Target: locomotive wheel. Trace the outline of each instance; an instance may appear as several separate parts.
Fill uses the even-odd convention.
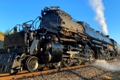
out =
[[[108,52],[105,57],[105,60],[110,60],[111,58],[111,56],[109,52]]]
[[[56,69],[61,67],[61,62],[56,62],[58,63],[53,63],[54,68],[56,68]]]
[[[92,49],[89,57],[89,61],[90,63],[95,61],[95,54],[93,50]]]
[[[65,59],[63,60],[63,64],[65,67],[69,67],[72,66],[73,62],[72,63],[72,59]]]
[[[99,54],[99,58],[100,60],[104,59],[103,55],[101,54]]]
[[[78,59],[77,58],[77,62],[75,62],[75,65],[78,66],[82,64],[82,60]]]
[[[38,58],[34,56],[31,56],[27,58],[25,65],[28,71],[31,72],[37,71],[39,67]]]

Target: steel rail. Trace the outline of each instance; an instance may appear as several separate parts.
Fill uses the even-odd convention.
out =
[[[74,66],[62,68],[58,69],[60,68],[56,69],[45,69],[42,71],[32,72],[24,71],[17,73],[19,74],[13,75],[9,75],[8,73],[6,74],[0,74],[0,80],[12,80],[25,78],[30,77],[39,76],[40,75],[52,73],[59,72],[63,71],[76,69],[86,67],[84,66],[89,66],[89,64],[83,64],[85,65],[75,66]],[[114,62],[117,60],[113,61],[115,60],[110,60],[106,62],[109,62],[107,63]],[[118,57],[117,61],[120,60]]]
[[[32,72],[31,73],[27,71],[24,71],[15,75],[4,74],[0,74],[0,80],[13,80],[21,78],[25,78],[30,77],[37,76],[45,74],[53,73],[62,71],[75,69],[82,68],[88,65],[81,65],[79,66],[65,67],[66,68],[56,69],[46,70],[44,71]]]

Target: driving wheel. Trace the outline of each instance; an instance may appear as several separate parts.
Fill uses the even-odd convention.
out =
[[[29,56],[31,57],[28,57],[25,64],[28,71],[31,72],[37,71],[39,66],[38,59],[38,58],[34,56]]]

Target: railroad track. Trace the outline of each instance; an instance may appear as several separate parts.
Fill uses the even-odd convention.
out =
[[[27,71],[23,71],[15,75],[4,74],[0,74],[0,80],[13,80],[23,78],[36,76],[46,74],[58,72],[68,70],[76,69],[81,68],[86,66],[88,65],[82,65],[78,66],[75,66],[69,67],[58,69],[44,70],[45,71],[32,72],[31,73]]]
[[[19,74],[13,75],[9,75],[8,73],[6,74],[0,74],[0,80],[12,80],[24,78],[37,76],[45,74],[53,73],[67,70],[71,70],[85,67],[85,66],[89,66],[89,64],[83,64],[85,65],[75,66],[67,67],[59,69],[53,69],[47,70],[49,69],[46,70],[34,72],[31,72],[31,73],[27,71],[23,71],[18,73]],[[108,60],[110,61],[106,61],[108,62],[111,63],[109,62],[114,62],[114,60]],[[120,58],[118,59],[117,60],[117,61],[120,60]]]

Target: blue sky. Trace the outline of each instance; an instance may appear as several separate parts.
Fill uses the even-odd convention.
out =
[[[94,16],[95,18],[95,13],[91,7],[90,6],[88,0],[0,0],[0,31],[4,32],[5,31],[8,29],[10,29],[15,26],[15,25],[19,23],[21,24],[26,21],[33,19],[34,19],[38,16],[40,16],[41,11],[44,7],[49,6],[60,6],[60,8],[68,13],[75,19],[80,21],[84,21],[88,23],[90,26],[96,30],[102,31],[99,24],[95,21]],[[120,10],[119,6],[120,8],[119,2],[120,4],[120,0],[103,0],[104,8],[105,6],[104,14],[106,21],[106,23],[108,27],[108,33],[110,37],[114,39],[119,43],[120,43]]]

